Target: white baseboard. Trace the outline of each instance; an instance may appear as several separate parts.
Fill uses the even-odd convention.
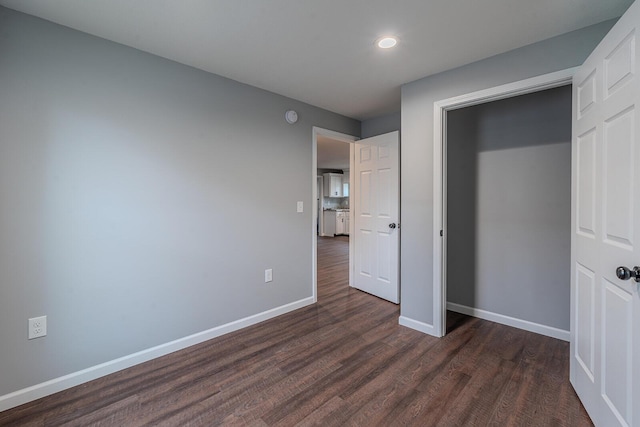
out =
[[[570,332],[568,331],[536,323],[507,316],[454,303],[447,302],[447,310],[487,320],[525,330],[565,341],[570,341]]]
[[[429,324],[409,318],[404,316],[399,316],[399,324],[403,326],[407,327],[432,336],[439,337],[439,334],[437,334],[433,325]]]
[[[235,321],[173,341],[147,349],[76,372],[19,390],[0,397],[0,412],[84,383],[165,355],[258,323],[306,306],[314,303],[314,297],[309,297]]]

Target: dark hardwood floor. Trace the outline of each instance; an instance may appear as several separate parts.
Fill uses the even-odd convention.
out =
[[[399,307],[348,287],[348,237],[318,238],[319,303],[302,309],[1,413],[0,425],[136,426],[140,425],[197,426],[225,425],[260,426],[318,425],[325,426],[381,426],[404,425],[429,426],[585,426],[592,424],[568,382],[569,348],[568,343],[490,322],[453,313],[448,316],[449,333],[445,338],[437,339],[398,325]]]

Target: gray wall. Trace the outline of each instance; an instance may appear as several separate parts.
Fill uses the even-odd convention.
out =
[[[612,20],[569,33],[410,83],[402,87],[402,110],[401,190],[402,194],[401,209],[402,236],[401,245],[401,315],[413,320],[433,324],[433,210],[433,102],[440,100],[580,65],[616,21]]]
[[[375,136],[395,131],[399,131],[401,126],[401,113],[399,112],[389,114],[366,120],[361,122],[361,137],[366,138]]]
[[[450,302],[569,331],[570,285],[571,136],[571,86],[558,88],[453,111],[447,114],[447,187],[449,196],[447,206],[447,295]]]
[[[0,7],[0,396],[10,392],[311,296],[312,200],[312,125],[358,136],[361,122]],[[27,318],[48,315],[48,337],[27,341]],[[290,108],[298,110],[300,121],[294,125],[286,124],[283,113]],[[273,268],[273,283],[264,284],[264,268]],[[305,201],[305,213],[296,214],[297,200]]]

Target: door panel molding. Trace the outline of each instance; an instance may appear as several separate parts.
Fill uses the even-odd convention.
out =
[[[635,281],[617,277],[616,270],[621,266],[632,268],[640,264],[640,248],[637,241],[640,230],[640,177],[637,172],[640,161],[640,135],[638,131],[640,95],[640,80],[637,76],[640,52],[636,37],[640,21],[640,2],[634,2],[575,73],[575,82],[584,82],[574,86],[573,155],[572,221],[576,225],[572,229],[572,326],[570,380],[595,425],[612,426],[640,425],[640,407],[635,404],[640,396],[640,370],[636,359],[640,356],[640,286]],[[594,214],[583,215],[586,205],[581,185],[588,179],[579,164],[586,161],[581,154],[584,137],[591,132],[594,161],[593,180]],[[584,296],[584,271],[589,271],[595,287],[591,301]],[[590,329],[592,334],[591,363],[585,363],[587,349],[584,332]],[[589,224],[593,233],[585,233],[585,224]]]
[[[353,224],[355,239],[355,269],[351,286],[395,303],[399,303],[399,230],[394,223],[399,223],[399,132],[396,131],[357,141],[354,145],[355,149],[354,163],[351,170],[355,178],[352,182],[356,196],[350,210],[354,219]]]

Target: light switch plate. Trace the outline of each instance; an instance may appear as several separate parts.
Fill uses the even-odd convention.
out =
[[[303,201],[298,201],[297,204],[297,213],[302,213],[303,211]]]

